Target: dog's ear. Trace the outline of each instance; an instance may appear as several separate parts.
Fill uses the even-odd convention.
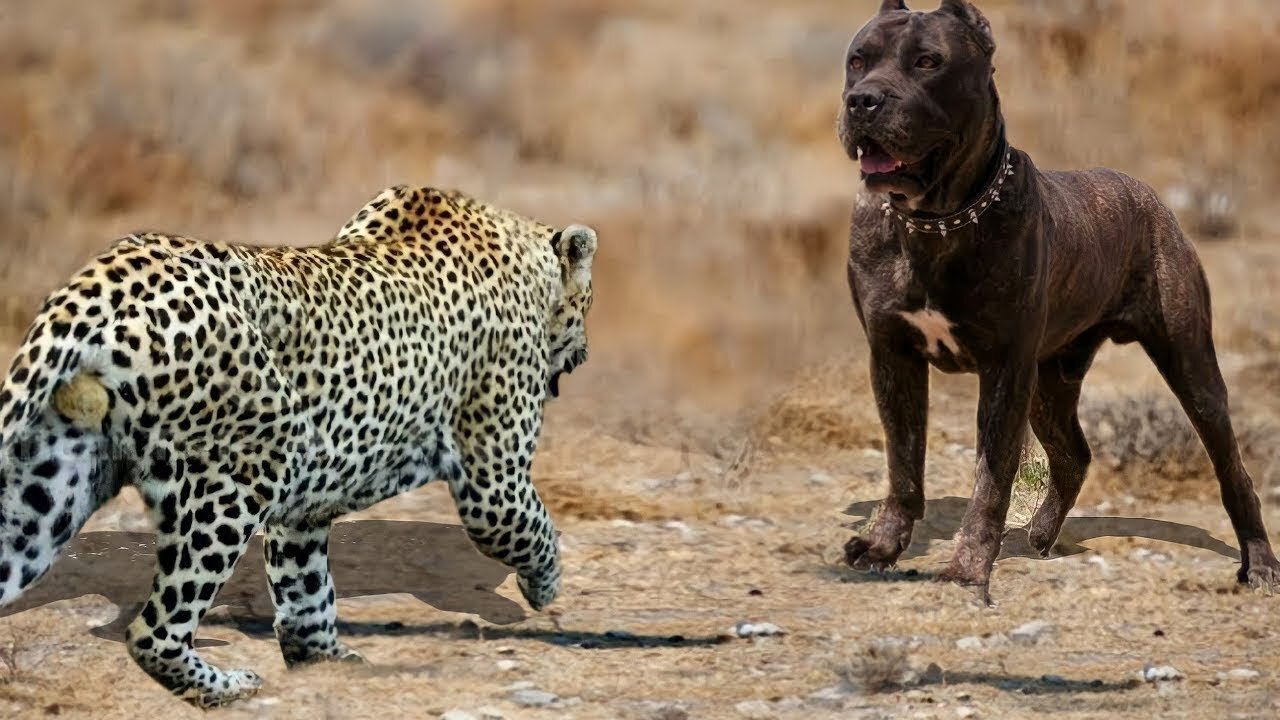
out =
[[[903,0],[883,0],[879,12],[881,13],[893,11],[907,11],[908,9]]]
[[[960,19],[973,29],[981,48],[986,55],[994,54],[995,46],[994,38],[990,24],[983,14],[969,0],[943,0],[938,12],[946,12]]]

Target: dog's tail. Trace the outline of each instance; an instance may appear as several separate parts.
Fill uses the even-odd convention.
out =
[[[32,325],[0,387],[0,607],[12,601],[47,572],[68,540],[83,527],[90,515],[119,489],[104,424],[112,402],[110,393],[91,369],[86,348],[103,347],[110,313],[103,300],[86,302],[74,284],[51,295]]]

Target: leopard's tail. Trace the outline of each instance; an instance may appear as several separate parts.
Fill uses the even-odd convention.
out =
[[[100,310],[85,319],[83,303],[70,300],[74,285],[51,296],[33,323],[0,387],[0,607],[12,601],[49,570],[64,545],[84,526],[91,514],[120,489],[109,439],[103,428],[112,397],[92,369],[95,358],[85,348],[103,347],[107,314]]]

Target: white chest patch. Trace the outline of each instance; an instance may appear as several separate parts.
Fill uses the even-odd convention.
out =
[[[941,345],[955,355],[959,354],[960,348],[951,331],[953,324],[941,313],[931,308],[925,308],[912,312],[900,311],[899,315],[923,334],[925,340],[926,352],[930,355],[937,355]]]

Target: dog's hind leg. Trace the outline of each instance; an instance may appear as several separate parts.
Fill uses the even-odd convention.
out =
[[[1157,271],[1159,284],[1158,314],[1140,332],[1139,342],[1154,362],[1183,407],[1204,444],[1218,478],[1223,502],[1239,541],[1241,558],[1238,580],[1254,586],[1280,590],[1280,565],[1270,544],[1261,514],[1261,506],[1252,481],[1242,461],[1229,414],[1228,393],[1220,371],[1212,337],[1209,289],[1202,270],[1189,245],[1184,240],[1164,250],[1169,256]]]
[[[1103,338],[1089,331],[1059,354],[1041,363],[1038,371],[1037,388],[1032,400],[1030,415],[1031,426],[1044,449],[1049,460],[1050,475],[1047,495],[1027,527],[1031,544],[1043,557],[1048,555],[1081,488],[1091,459],[1091,453],[1078,419],[1078,404],[1083,380]]]

